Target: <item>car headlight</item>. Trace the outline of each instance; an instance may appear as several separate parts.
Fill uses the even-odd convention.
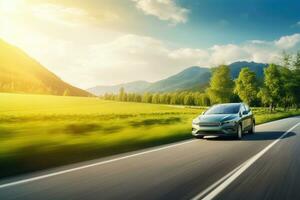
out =
[[[226,121],[221,123],[222,125],[235,126],[236,125],[236,121]]]
[[[200,123],[198,122],[200,122],[198,118],[194,118],[196,119],[193,119],[192,123],[196,125]]]

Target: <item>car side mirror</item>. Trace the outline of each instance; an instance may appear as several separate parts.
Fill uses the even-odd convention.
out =
[[[250,112],[247,111],[244,111],[243,110],[242,115],[246,115]]]

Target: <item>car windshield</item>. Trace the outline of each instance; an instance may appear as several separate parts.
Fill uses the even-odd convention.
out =
[[[234,104],[232,105],[217,105],[212,107],[204,113],[206,114],[204,115],[209,114],[237,114],[239,112],[240,108],[240,104]]]

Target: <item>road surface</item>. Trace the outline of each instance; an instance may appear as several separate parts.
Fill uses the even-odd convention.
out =
[[[12,199],[29,200],[41,199],[45,200],[120,199],[241,199],[245,200],[262,199],[300,199],[300,117],[292,117],[261,125],[256,127],[256,134],[244,136],[241,141],[223,138],[212,138],[201,140],[193,139],[182,142],[119,155],[62,167],[3,180],[0,180],[0,200]]]

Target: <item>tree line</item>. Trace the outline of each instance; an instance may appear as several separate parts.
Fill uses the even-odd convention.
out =
[[[269,64],[264,70],[264,76],[263,80],[258,80],[256,73],[252,71],[247,67],[242,68],[238,76],[235,80],[232,80],[229,66],[223,65],[212,69],[212,74],[208,88],[203,92],[196,92],[186,91],[162,93],[151,93],[147,92],[143,94],[137,93],[127,93],[124,88],[120,88],[119,94],[107,93],[100,97],[106,100],[110,100],[134,102],[139,102],[159,104],[187,105],[198,106],[208,106],[219,103],[239,102],[242,101],[251,106],[260,106],[269,107],[271,112],[278,107],[284,107],[286,110],[293,107],[298,109],[300,102],[300,52],[294,55],[283,52],[282,61],[280,65],[276,64]]]
[[[151,93],[147,92],[142,94],[138,93],[129,93],[125,92],[124,88],[121,88],[119,94],[107,93],[102,96],[103,99],[108,100],[124,101],[131,102],[138,102],[149,103],[162,104],[183,105],[203,106],[207,106],[211,105],[210,100],[207,94],[205,93],[184,91],[180,92],[158,93]]]

